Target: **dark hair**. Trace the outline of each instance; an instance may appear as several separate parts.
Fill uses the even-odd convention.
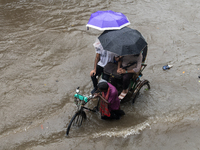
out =
[[[101,82],[97,85],[99,89],[99,90],[103,91],[107,91],[109,86],[108,86],[107,82]]]

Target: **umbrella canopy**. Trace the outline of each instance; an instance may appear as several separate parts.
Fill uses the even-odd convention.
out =
[[[128,19],[124,14],[117,12],[111,11],[113,10],[110,10],[106,11],[98,11],[92,14],[91,15],[91,16],[86,26],[86,27],[90,27],[100,30],[113,30],[120,29],[130,24],[129,20]]]
[[[105,50],[110,51],[116,54],[121,56],[128,55],[136,55],[140,53],[147,45],[147,43],[144,38],[139,31],[126,27],[123,28],[119,30],[108,30],[103,32],[98,38],[100,41],[102,45]]]

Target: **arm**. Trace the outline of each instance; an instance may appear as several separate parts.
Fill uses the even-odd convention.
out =
[[[95,97],[99,97],[108,104],[110,103],[106,100],[106,99],[102,97],[100,93],[95,93]]]
[[[121,69],[122,61],[121,57],[122,59],[121,55],[118,59],[118,66],[117,73],[121,74],[121,71],[122,67]]]
[[[120,59],[118,62],[118,69],[122,68],[121,67],[122,61]]]
[[[110,103],[104,98],[100,95],[99,96],[102,100],[108,104]]]
[[[96,55],[94,63],[94,69],[90,72],[90,76],[92,76],[96,74],[96,69],[98,61],[99,63],[100,58],[100,54],[98,53],[96,53]]]
[[[121,69],[121,74],[130,73],[137,73],[133,70],[129,70]]]

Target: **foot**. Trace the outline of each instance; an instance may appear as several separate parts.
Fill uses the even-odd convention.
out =
[[[126,95],[127,95],[128,91],[127,92],[123,92],[123,90],[119,96],[119,99],[122,100],[123,100]]]
[[[97,112],[98,111],[98,107],[96,105],[93,109],[93,111]]]

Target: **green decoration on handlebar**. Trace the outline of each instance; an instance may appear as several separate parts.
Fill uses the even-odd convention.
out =
[[[74,97],[75,97],[86,102],[87,103],[88,102],[88,98],[79,94],[75,94]]]

